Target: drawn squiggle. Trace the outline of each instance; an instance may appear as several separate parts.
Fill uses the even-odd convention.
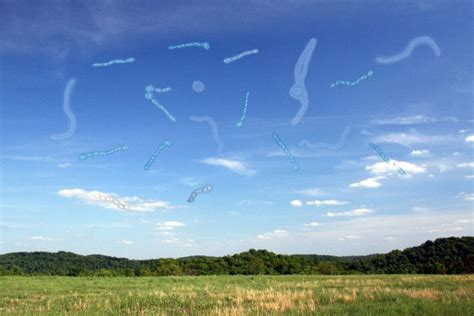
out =
[[[172,145],[172,142],[168,140],[167,140],[163,143],[162,143],[152,155],[151,157],[144,167],[144,170],[148,170],[151,166],[158,155],[163,149]]]
[[[223,62],[227,64],[235,61],[249,55],[256,54],[260,51],[258,49],[255,49],[251,50],[245,51],[237,55],[230,57],[224,59]]]
[[[124,151],[128,150],[128,146],[124,145],[122,146],[120,146],[107,151],[98,151],[90,152],[82,154],[79,156],[80,160],[84,160],[92,157],[101,156],[107,156],[119,151]]]
[[[201,188],[196,189],[192,192],[187,201],[187,202],[192,203],[193,203],[198,194],[202,193],[206,193],[211,192],[213,188],[212,187],[211,185],[207,185]]]
[[[345,140],[351,129],[350,126],[346,126],[341,136],[339,142],[335,144],[318,143],[314,143],[314,144],[306,140],[302,140],[299,145],[300,146],[305,146],[309,148],[322,148],[331,150],[335,150],[339,149],[343,147],[345,143]]]
[[[210,44],[207,42],[190,42],[192,43],[187,43],[176,45],[170,46],[168,47],[170,50],[182,48],[189,47],[201,47],[207,50],[210,49]]]
[[[367,74],[362,76],[355,81],[349,82],[351,81],[338,81],[334,83],[331,84],[331,88],[333,88],[340,84],[352,86],[357,85],[360,81],[364,80],[373,75],[373,71],[371,69]]]
[[[114,64],[132,63],[133,62],[136,60],[132,57],[125,60],[118,59],[114,60],[104,63],[95,63],[91,66],[96,67],[103,67],[108,66]]]
[[[76,121],[75,117],[70,108],[70,97],[72,90],[74,87],[76,83],[76,78],[71,78],[68,82],[66,86],[64,95],[63,100],[63,109],[65,113],[69,120],[69,127],[68,131],[62,134],[60,134],[50,135],[51,139],[56,140],[60,140],[68,138],[72,136],[75,130],[76,126]]]
[[[401,60],[410,56],[412,52],[416,47],[420,45],[425,44],[431,47],[433,51],[436,56],[440,56],[441,52],[439,47],[430,36],[421,36],[417,37],[410,41],[406,48],[400,53],[396,55],[389,57],[382,57],[376,58],[376,62],[382,64],[388,64],[397,62]]]
[[[189,116],[190,121],[201,122],[206,122],[210,125],[213,135],[215,141],[218,147],[217,151],[219,155],[223,148],[223,145],[218,135],[217,125],[213,119],[211,117],[207,116]]]
[[[291,170],[293,172],[297,172],[299,169],[299,167],[294,157],[287,147],[279,137],[276,133],[272,133],[272,137],[277,144],[283,149],[288,156],[292,165]]]
[[[371,143],[369,143],[369,146],[373,149],[375,150],[385,163],[390,164],[391,161],[388,159],[384,153],[380,148],[380,147],[375,144]],[[400,167],[399,166],[397,170],[400,175],[404,175],[406,174],[404,170]],[[392,162],[396,167],[396,164]]]
[[[248,105],[248,101],[249,93],[251,92],[247,92],[244,103],[244,106],[243,113],[240,119],[236,124],[237,127],[242,127],[243,121],[245,118],[247,110]]]
[[[297,125],[306,111],[308,107],[309,100],[308,99],[308,94],[305,85],[305,80],[307,73],[309,64],[311,60],[313,52],[315,48],[317,41],[315,38],[311,38],[310,40],[301,54],[295,66],[294,73],[294,79],[295,81],[292,87],[290,88],[289,93],[291,97],[299,101],[301,105],[299,110],[291,122],[292,125]]]

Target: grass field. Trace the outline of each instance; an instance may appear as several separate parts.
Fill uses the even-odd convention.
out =
[[[36,314],[71,315],[75,314],[98,315],[264,315],[272,314],[305,315],[474,315],[474,275],[443,276],[432,275],[311,276],[291,275],[293,276],[212,276],[190,277],[112,277],[108,278],[76,277],[0,277],[0,315],[29,315]]]

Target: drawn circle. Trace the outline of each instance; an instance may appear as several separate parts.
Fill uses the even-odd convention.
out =
[[[303,95],[304,93],[303,89],[301,87],[297,86],[293,86],[290,90],[290,94],[294,97],[299,97]]]
[[[203,48],[207,50],[211,47],[210,46],[208,42],[204,42],[202,45]]]
[[[151,93],[146,93],[145,96],[146,99],[150,99],[151,100],[153,98],[153,94]]]
[[[205,87],[204,83],[200,81],[194,81],[192,84],[192,89],[196,92],[200,93],[200,92],[204,91]]]

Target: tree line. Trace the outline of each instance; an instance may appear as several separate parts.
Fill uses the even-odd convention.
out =
[[[263,274],[276,275],[299,274],[321,274],[326,275],[343,274],[453,274],[474,273],[474,237],[452,237],[438,239],[434,241],[427,241],[421,245],[403,250],[394,250],[385,254],[377,254],[365,256],[351,256],[345,257],[314,255],[282,255],[264,250],[251,250],[230,256],[216,257],[198,256],[173,259],[169,258],[146,260],[132,260],[100,255],[92,255],[84,256],[62,251],[56,253],[44,252],[19,252],[0,255],[0,275],[47,275],[70,276],[149,276],[212,275],[248,275]]]

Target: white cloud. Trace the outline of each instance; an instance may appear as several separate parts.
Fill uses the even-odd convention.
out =
[[[411,156],[416,157],[424,157],[429,156],[430,153],[429,150],[413,150],[410,154]]]
[[[174,208],[178,206],[172,206],[168,203],[170,202],[150,200],[144,200],[138,197],[121,197],[114,193],[110,193],[97,191],[89,191],[81,189],[61,189],[57,194],[66,198],[76,198],[89,204],[98,206],[109,209],[112,209],[130,212],[152,212],[161,209]]]
[[[467,179],[474,179],[474,175],[465,175],[464,177]]]
[[[256,237],[259,239],[269,240],[274,239],[286,237],[289,235],[287,231],[283,230],[274,230],[274,231],[267,233],[259,235]]]
[[[340,237],[339,240],[343,241],[348,240],[360,239],[361,237],[357,235],[348,235],[344,237]]]
[[[72,166],[72,164],[67,162],[66,163],[58,164],[58,167],[61,168],[67,168]]]
[[[432,135],[434,136],[423,135],[415,131],[411,131],[410,133],[402,133],[404,132],[396,133],[391,133],[380,135],[374,138],[374,142],[379,143],[393,143],[400,144],[406,146],[425,143],[438,143],[450,141],[455,139],[453,137],[444,135]]]
[[[186,226],[184,223],[176,221],[166,221],[162,223],[160,222],[155,225],[155,228],[160,231],[170,231],[176,228]]]
[[[239,161],[235,160],[226,159],[222,158],[211,157],[203,160],[202,163],[210,165],[223,167],[228,169],[236,173],[249,176],[255,175],[256,171],[249,169],[248,168],[245,164]]]
[[[317,206],[326,205],[333,205],[331,206],[340,205],[345,205],[349,203],[350,202],[345,201],[331,200],[325,200],[321,201],[319,200],[316,200],[312,201],[306,201],[305,204],[308,205],[313,205]]]
[[[319,196],[324,195],[324,191],[323,193],[319,188],[308,188],[296,192],[296,193],[306,195],[315,197]]]
[[[265,206],[271,205],[275,204],[271,201],[259,200],[242,200],[238,203],[241,205],[248,205]]]
[[[403,161],[399,161],[391,159],[387,162],[379,162],[372,165],[367,166],[366,169],[370,171],[372,174],[379,175],[387,175],[396,173],[399,168],[400,168],[408,174],[413,174],[424,173],[426,172],[426,168],[419,166],[415,164]]]
[[[465,163],[461,163],[456,166],[459,168],[474,168],[474,162],[463,162]]]
[[[321,223],[315,222],[311,222],[306,224],[303,226],[310,227],[318,227],[322,225]]]
[[[434,228],[428,230],[428,232],[456,232],[465,230],[461,227],[441,227],[443,226]]]
[[[382,176],[378,176],[380,177],[374,177],[363,180],[362,181],[350,184],[349,187],[356,188],[362,187],[369,188],[376,188],[381,186],[383,184],[378,181],[379,180],[386,178]]]
[[[465,142],[474,142],[474,134],[470,135],[465,138]]]
[[[186,177],[181,179],[180,178],[180,182],[185,185],[190,187],[194,187],[200,184],[199,183],[196,179],[195,179],[191,177]]]
[[[130,245],[134,243],[131,241],[126,240],[122,240],[120,241],[119,242],[126,245]]]
[[[48,238],[43,236],[35,236],[31,237],[32,240],[45,241],[53,241],[53,239],[52,238]]]
[[[459,120],[454,117],[442,117],[438,118],[421,115],[416,115],[412,116],[402,117],[398,117],[383,119],[379,119],[370,121],[371,124],[382,125],[403,125],[422,124],[448,121],[449,122],[456,122]]]
[[[290,204],[295,207],[301,207],[303,204],[303,202],[299,200],[294,200],[290,201]]]
[[[466,224],[471,223],[474,221],[471,219],[459,219],[461,220],[457,220],[453,223],[460,224]]]
[[[373,210],[365,208],[359,208],[361,209],[356,209],[351,211],[339,212],[328,212],[326,215],[326,216],[331,217],[347,217],[362,216],[370,214],[374,212]]]
[[[460,197],[467,201],[474,201],[474,194],[472,193],[469,194],[467,193],[462,192],[457,196]]]
[[[429,208],[421,207],[414,207],[410,210],[413,212],[418,213],[425,213],[430,211],[430,209]]]

